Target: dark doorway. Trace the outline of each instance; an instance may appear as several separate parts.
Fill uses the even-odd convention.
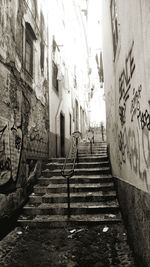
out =
[[[60,115],[60,153],[63,158],[65,155],[65,118],[63,114],[61,112]]]
[[[75,130],[78,130],[79,128],[79,109],[78,102],[79,101],[75,100]]]

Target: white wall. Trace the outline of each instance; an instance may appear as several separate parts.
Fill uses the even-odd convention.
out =
[[[147,1],[135,0],[117,1],[119,36],[119,41],[115,61],[113,56],[112,39],[110,12],[110,0],[105,0],[103,3],[103,49],[104,73],[106,96],[107,124],[107,138],[110,145],[112,168],[115,176],[144,191],[150,192],[150,92],[149,88],[150,57],[149,53],[150,41],[150,32],[149,28],[150,16],[150,3]],[[124,86],[120,87],[119,80],[124,70],[126,77],[129,81],[126,85],[125,76],[122,79]]]

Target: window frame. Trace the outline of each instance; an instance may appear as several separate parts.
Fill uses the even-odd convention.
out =
[[[29,29],[26,27],[25,40],[25,69],[28,74],[32,77],[33,77],[33,44],[34,40],[31,34],[30,33]],[[27,42],[30,48],[31,52],[29,63],[29,68],[27,68]]]
[[[57,77],[58,73],[58,69],[57,65],[54,61],[53,59],[52,64],[52,83],[53,87],[58,94],[59,92],[59,83]]]

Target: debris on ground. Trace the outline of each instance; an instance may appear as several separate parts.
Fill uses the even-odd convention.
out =
[[[131,249],[128,244],[124,226],[120,224],[116,225],[105,225],[92,226],[84,228],[80,227],[49,229],[28,228],[22,227],[17,228],[7,235],[0,243],[0,266],[5,267],[89,267],[136,267]],[[68,238],[68,235],[72,235],[72,238]],[[107,235],[105,231],[109,232]],[[23,234],[16,234],[21,232]]]
[[[109,229],[109,227],[105,226],[103,229],[103,231],[104,233],[108,231]]]

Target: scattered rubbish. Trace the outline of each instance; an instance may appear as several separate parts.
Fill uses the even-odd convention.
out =
[[[72,229],[74,230],[70,230],[71,235],[72,233],[76,232],[76,229]]]
[[[107,232],[109,229],[110,228],[106,226],[103,228],[103,232]]]
[[[124,236],[126,236],[126,233],[123,233]]]
[[[30,194],[33,196],[36,194],[34,193]]]
[[[88,195],[92,195],[92,192],[88,192]]]
[[[113,214],[109,214],[108,217],[113,218],[115,218],[117,216]]]
[[[72,233],[69,235],[68,234],[68,238],[72,239],[76,234],[81,232],[85,230],[86,229],[82,228],[80,229],[76,230],[78,229],[73,229],[68,232]]]
[[[22,231],[18,231],[17,233],[18,235],[22,235],[23,234]]]

